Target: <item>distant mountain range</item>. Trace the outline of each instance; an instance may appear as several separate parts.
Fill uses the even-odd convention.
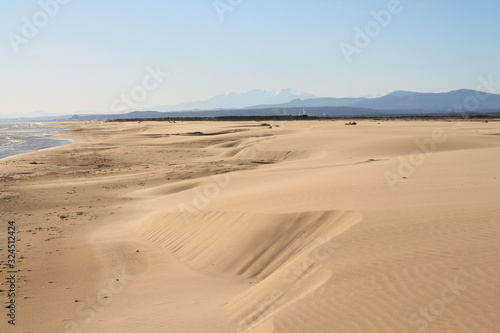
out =
[[[490,94],[472,90],[462,89],[444,93],[419,93],[404,91],[397,91],[379,98],[362,100],[349,105],[349,106],[382,110],[413,110],[436,111],[451,111],[461,107],[468,111],[494,109],[500,109],[500,95],[496,94]]]
[[[275,108],[283,108],[306,107],[340,107],[349,106],[358,102],[364,101],[368,98],[311,98],[302,100],[298,98],[290,101],[286,103],[276,104],[264,104],[247,107],[244,109],[252,109]]]
[[[462,89],[444,93],[421,93],[406,91],[396,91],[384,96],[376,98],[312,98],[303,100],[299,99],[295,99],[288,102],[276,105],[260,105],[248,107],[245,109],[258,109],[274,107],[286,108],[295,107],[350,107],[380,110],[389,110],[412,111],[419,110],[428,112],[433,111],[439,112],[450,111],[468,108],[468,111],[500,109],[500,95],[480,92],[472,90]]]
[[[396,91],[378,98],[323,98],[290,89],[274,90],[275,91],[255,90],[244,93],[229,93],[213,97],[207,100],[176,105],[167,105],[119,114],[90,114],[55,116],[42,116],[27,118],[17,118],[18,121],[35,121],[80,120],[99,120],[131,118],[188,117],[244,116],[261,115],[296,115],[305,111],[308,115],[332,117],[339,116],[383,116],[406,115],[455,114],[475,114],[479,113],[500,114],[500,95],[464,89],[443,93],[422,93],[406,91]],[[11,118],[2,120],[15,120]]]
[[[253,90],[242,93],[238,93],[232,92],[215,96],[209,99],[201,101],[191,102],[174,105],[165,105],[143,109],[142,111],[158,111],[163,112],[174,111],[197,110],[233,109],[237,109],[244,108],[250,105],[267,103],[265,104],[276,104],[288,102],[293,99],[307,99],[316,98],[317,96],[287,88],[289,89],[284,89],[268,91],[264,90]]]
[[[333,98],[317,97],[310,94],[290,89],[274,90],[275,91],[255,90],[244,93],[230,93],[216,96],[207,100],[176,105],[167,105],[146,109],[142,111],[157,111],[161,112],[172,111],[240,109],[253,109],[311,107],[349,107],[380,110],[397,110],[406,111],[410,110],[435,111],[443,112],[455,110],[460,106],[469,105],[469,109],[479,110],[500,109],[500,95],[485,93],[467,89],[457,90],[445,93],[422,93],[407,91],[396,91],[378,98]],[[258,100],[260,104],[251,104]]]

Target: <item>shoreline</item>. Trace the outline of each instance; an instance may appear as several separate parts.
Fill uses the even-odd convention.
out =
[[[494,257],[482,254],[499,252],[497,245],[500,183],[498,176],[499,122],[396,121],[376,123],[362,119],[357,126],[344,126],[344,122],[273,122],[267,127],[255,122],[56,123],[71,129],[63,134],[73,140],[72,144],[17,155],[0,162],[1,202],[4,219],[16,221],[18,243],[17,315],[15,331],[60,332],[124,332],[132,330],[210,332],[289,331],[297,327],[305,331],[321,331],[321,327],[342,327],[352,332],[399,330],[412,330],[408,317],[425,320],[417,311],[435,300],[450,281],[458,281],[456,300],[431,321],[426,321],[429,332],[439,332],[444,324],[465,332],[485,330],[499,324],[494,311],[500,304],[487,296],[499,289],[495,285],[500,268]],[[0,248],[5,248],[7,234],[1,233]],[[13,328],[2,319],[0,330]],[[3,263],[7,252],[0,251]],[[473,312],[478,306],[486,311]]]
[[[40,151],[56,148],[70,144],[74,141],[70,139],[61,138],[57,138],[54,136],[59,136],[59,134],[63,132],[69,130],[64,128],[58,127],[54,127],[55,131],[51,133],[50,134],[49,136],[41,138],[43,140],[48,139],[60,141],[60,143],[56,145],[54,145],[47,147],[43,147],[31,149],[26,151],[17,152],[1,157],[0,155],[0,161],[24,154]],[[20,122],[23,123],[32,123],[30,122]],[[50,124],[56,124],[54,123],[47,123]]]
[[[0,161],[8,159],[25,154],[27,154],[35,152],[48,150],[57,148],[74,143],[71,139],[59,139],[62,141],[69,141],[66,143],[55,146],[47,147],[43,148],[39,148],[27,151],[15,153],[8,155],[4,157],[0,157]]]

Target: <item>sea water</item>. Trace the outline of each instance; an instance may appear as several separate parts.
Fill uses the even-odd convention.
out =
[[[54,133],[64,130],[64,129],[53,127],[43,123],[25,122],[0,122],[0,159],[8,156],[31,151],[59,146],[70,143],[72,140],[57,139],[50,136]]]

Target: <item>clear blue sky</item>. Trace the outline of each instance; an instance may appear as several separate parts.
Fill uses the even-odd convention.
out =
[[[377,31],[371,11],[387,10],[390,0],[222,0],[217,3],[232,7],[220,16],[211,0],[73,0],[59,6],[56,13],[46,14],[40,3],[61,3],[69,0],[14,1],[0,0],[0,116],[8,114],[24,114],[38,110],[57,113],[73,113],[85,111],[110,112],[115,101],[143,83],[148,67],[170,73],[157,86],[150,81],[147,96],[135,101],[140,108],[199,100],[230,91],[241,92],[253,89],[268,89],[291,88],[324,97],[378,96],[398,89],[425,92],[441,92],[464,88],[475,89],[479,84],[478,77],[491,75],[500,82],[500,0],[399,0],[401,12],[391,15],[391,21]],[[361,47],[347,62],[340,46],[345,43],[355,46],[356,27],[363,30],[368,26],[374,28],[369,45]],[[40,26],[36,34],[25,27],[27,21]]]

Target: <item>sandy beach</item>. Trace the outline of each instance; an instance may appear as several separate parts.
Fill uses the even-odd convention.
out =
[[[0,201],[2,221],[0,239],[2,317],[0,332],[351,332],[497,332],[500,325],[500,172],[500,121],[358,121],[355,127],[336,121],[248,122],[199,122],[61,123],[56,126],[71,129],[57,135],[75,140],[72,144],[0,160]],[[15,326],[9,323],[7,248],[8,221],[16,222]]]

